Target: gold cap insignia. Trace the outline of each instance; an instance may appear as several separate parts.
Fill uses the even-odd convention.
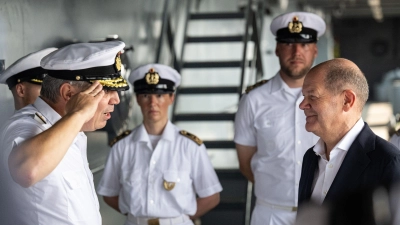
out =
[[[296,15],[295,18],[294,16],[292,22],[289,22],[288,27],[290,33],[300,33],[302,30],[302,26],[303,28],[302,21],[301,23]]]
[[[76,80],[78,81],[82,78],[80,76],[76,76]]]
[[[121,64],[122,64],[120,56],[121,54],[121,52],[119,52],[116,57],[115,60],[115,67],[118,72],[121,71]]]
[[[175,185],[175,182],[168,182],[164,180],[163,185],[165,189],[169,191],[173,189]]]
[[[150,68],[150,69],[147,74],[146,72],[145,78],[148,85],[149,84],[153,84],[151,85],[158,84],[159,82],[159,78],[160,80],[159,74],[153,69],[155,68]]]

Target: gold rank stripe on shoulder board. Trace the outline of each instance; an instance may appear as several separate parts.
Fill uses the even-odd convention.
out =
[[[111,141],[110,140],[109,146],[111,147],[120,140],[127,136],[131,133],[131,130],[127,130],[125,131],[121,134],[117,136]]]
[[[179,133],[184,136],[187,137],[195,142],[200,146],[202,143],[203,145],[203,141],[199,138],[193,134],[190,133],[184,130],[181,130]]]
[[[40,123],[47,124],[46,120],[40,113],[36,112],[34,118],[34,119]]]
[[[253,85],[247,87],[245,91],[246,95],[247,94],[254,89],[258,87],[263,85],[264,84],[268,82],[268,80],[262,80]]]

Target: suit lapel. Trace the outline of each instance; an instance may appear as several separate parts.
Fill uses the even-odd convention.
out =
[[[309,160],[305,165],[309,166],[307,167],[305,183],[305,189],[306,199],[310,199],[311,198],[312,190],[312,186],[316,169],[318,168],[318,164],[319,156],[317,155],[312,151],[312,155],[311,153],[310,156]]]
[[[336,198],[338,194],[345,192],[348,190],[353,190],[358,187],[359,182],[359,178],[370,162],[370,160],[366,153],[370,151],[374,148],[375,135],[370,129],[366,123],[365,123],[363,128],[353,143],[350,147],[334,180],[326,196],[325,200],[332,198],[332,199]]]

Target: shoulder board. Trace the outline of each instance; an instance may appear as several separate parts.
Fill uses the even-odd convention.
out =
[[[127,130],[125,131],[121,134],[117,136],[111,141],[110,140],[109,146],[111,147],[120,140],[127,136],[131,133],[131,130]]]
[[[245,91],[246,94],[253,90],[254,89],[258,87],[263,85],[264,84],[268,82],[268,80],[262,80],[258,82],[253,85],[247,87]]]
[[[46,119],[45,117],[38,112],[36,112],[34,116],[34,119],[38,122],[42,124],[47,124]]]
[[[203,141],[193,134],[190,133],[184,130],[181,130],[179,133],[184,136],[187,137],[198,144],[199,146],[204,143],[203,142]]]
[[[395,130],[395,134],[398,136],[400,136],[400,130],[399,128],[396,132]]]

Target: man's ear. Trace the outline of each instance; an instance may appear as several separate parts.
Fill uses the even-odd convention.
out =
[[[25,88],[23,84],[21,83],[19,83],[15,85],[15,93],[16,93],[18,97],[24,97],[25,92]]]
[[[279,50],[278,47],[279,49],[278,43],[276,43],[275,54],[278,58],[279,56]]]
[[[70,83],[66,82],[67,83],[63,83],[60,87],[59,92],[61,97],[64,101],[68,101],[75,93],[75,91],[73,87]]]
[[[354,107],[356,100],[356,95],[354,91],[350,90],[344,90],[343,93],[343,109],[346,113],[347,112],[352,108]]]

